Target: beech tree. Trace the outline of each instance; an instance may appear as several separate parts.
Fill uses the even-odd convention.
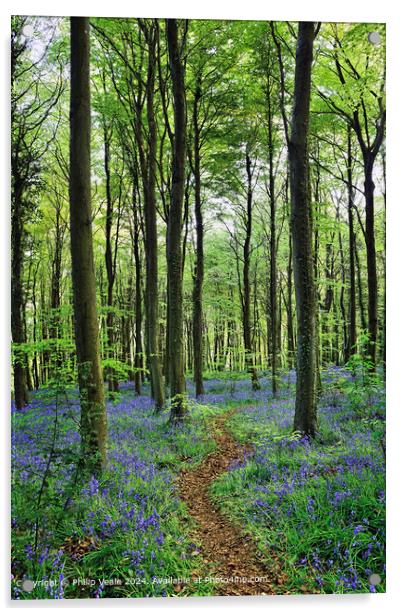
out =
[[[90,69],[89,60],[90,48],[89,19],[85,17],[71,17],[71,83],[70,106],[70,226],[75,335],[81,410],[81,428],[82,450],[86,468],[90,468],[94,472],[99,472],[106,464],[106,442],[107,426],[99,345],[98,323],[96,303],[96,288],[92,236],[90,140],[91,128],[90,101]]]
[[[291,197],[291,224],[293,248],[293,263],[295,286],[297,318],[297,374],[294,429],[314,438],[317,428],[316,373],[316,293],[314,277],[312,239],[312,216],[309,175],[308,139],[311,86],[311,77],[313,54],[313,45],[316,24],[312,22],[300,22],[298,28],[294,90],[294,100],[289,150],[290,185]]]
[[[168,284],[169,303],[168,301],[169,317],[168,325],[169,331],[169,360],[172,421],[181,421],[186,412],[184,367],[183,354],[183,282],[182,259],[182,224],[185,178],[186,134],[186,108],[183,55],[184,34],[179,41],[179,26],[177,20],[169,18],[166,22],[166,31],[169,55],[169,64],[172,83],[174,115],[174,139],[173,144],[171,196],[168,219],[167,234]]]
[[[193,111],[192,116],[194,137],[193,138],[193,144],[194,158],[192,164],[192,169],[194,176],[194,209],[196,225],[196,260],[193,277],[193,320],[192,324],[193,330],[194,378],[197,396],[204,394],[203,375],[203,304],[202,300],[203,294],[204,270],[204,230],[201,195],[201,156],[199,107],[202,96],[202,84],[201,75],[197,75],[193,104]]]

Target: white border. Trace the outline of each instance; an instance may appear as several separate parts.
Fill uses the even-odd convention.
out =
[[[157,610],[169,614],[175,611],[228,611],[236,613],[252,609],[257,614],[266,614],[270,609],[281,614],[291,611],[299,616],[321,614],[338,614],[340,609],[355,615],[377,615],[380,610],[389,610],[401,603],[399,594],[402,572],[400,560],[401,544],[400,518],[402,507],[399,456],[401,451],[402,409],[400,404],[401,372],[400,366],[402,318],[401,266],[402,224],[401,180],[402,170],[402,93],[401,89],[402,31],[401,9],[391,0],[382,0],[375,3],[362,0],[337,0],[333,2],[289,0],[278,2],[248,0],[235,6],[233,0],[203,0],[199,4],[176,0],[147,0],[143,3],[117,0],[107,4],[86,0],[54,1],[46,0],[9,2],[2,4],[0,24],[1,34],[1,65],[2,71],[0,153],[1,159],[0,252],[1,315],[0,384],[3,447],[1,447],[3,458],[1,480],[0,517],[2,524],[3,552],[1,560],[0,579],[1,604],[22,614],[27,609],[35,610],[62,609],[69,611],[80,609],[89,614],[101,609],[131,611],[153,613]],[[241,598],[215,598],[110,600],[31,601],[13,602],[8,601],[9,583],[8,497],[9,493],[9,300],[10,250],[9,193],[9,21],[11,14],[141,16],[204,18],[347,21],[387,22],[387,194],[388,198],[387,219],[387,346],[388,355],[387,406],[388,411],[387,426],[388,451],[387,462],[387,530],[388,538],[387,561],[387,591],[386,595],[305,596]]]

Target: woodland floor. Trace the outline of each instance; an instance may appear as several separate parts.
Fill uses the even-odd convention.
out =
[[[12,597],[17,599],[129,597],[378,592],[385,592],[385,471],[382,443],[385,414],[382,380],[367,385],[344,369],[334,368],[323,372],[323,391],[319,406],[319,435],[314,443],[293,434],[295,372],[281,374],[280,395],[272,397],[269,374],[260,375],[261,390],[254,392],[245,374],[211,374],[205,381],[206,394],[195,401],[192,382],[188,379],[189,415],[180,428],[169,424],[169,409],[156,416],[146,387],[142,396],[135,396],[132,383],[121,383],[119,394],[108,399],[108,470],[102,479],[77,477],[79,403],[75,389],[56,396],[51,388],[32,393],[30,403],[21,413],[12,408]],[[37,581],[34,589],[27,591],[21,586],[24,579]],[[372,585],[370,575],[379,574],[381,583]]]

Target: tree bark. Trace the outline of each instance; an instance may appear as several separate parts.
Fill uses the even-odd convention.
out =
[[[33,334],[33,339],[34,345],[37,341],[37,315],[36,292],[36,285],[37,269],[36,269],[33,277],[32,292],[33,318],[33,326],[32,330]],[[33,356],[33,367],[34,385],[35,389],[38,389],[40,385],[39,373],[38,364],[38,354],[35,349]]]
[[[165,399],[160,356],[159,340],[158,257],[157,221],[155,188],[156,178],[156,154],[157,138],[154,107],[154,98],[156,59],[156,28],[150,28],[147,35],[148,51],[148,67],[146,89],[148,132],[148,148],[146,169],[142,163],[142,171],[144,183],[144,209],[145,231],[146,275],[146,285],[145,294],[148,360],[150,369],[152,395],[155,402],[155,411],[160,413],[165,403]]]
[[[56,342],[54,348],[56,355],[56,366],[61,367],[62,359],[58,354],[59,352],[56,343],[60,335],[60,327],[61,323],[60,316],[61,294],[60,286],[61,284],[62,262],[62,254],[64,230],[61,223],[61,204],[56,202],[56,217],[55,240],[55,245],[52,265],[51,288],[51,305],[50,326],[49,330],[50,338]]]
[[[194,180],[194,196],[195,202],[194,206],[196,226],[196,262],[193,277],[193,324],[192,328],[193,344],[194,378],[196,394],[197,397],[204,394],[203,375],[203,290],[204,268],[204,233],[201,197],[200,147],[200,134],[198,112],[199,102],[202,96],[201,85],[198,81],[194,97],[193,112],[194,150],[194,162],[193,166]]]
[[[288,362],[288,367],[292,369],[294,362],[294,356],[295,352],[294,341],[293,310],[292,304],[293,302],[293,289],[292,278],[293,274],[292,269],[292,246],[291,233],[289,233],[289,251],[287,269],[287,340]]]
[[[270,213],[270,299],[271,321],[271,361],[272,383],[272,390],[273,396],[276,396],[278,388],[277,369],[278,323],[277,288],[277,266],[276,243],[276,212],[275,189],[275,178],[274,171],[273,150],[274,146],[273,139],[273,123],[270,86],[268,84],[267,91],[268,123],[268,141],[269,163],[269,191]]]
[[[320,293],[317,280],[319,280],[318,264],[320,248],[320,232],[319,225],[315,224],[313,233],[314,237],[313,262],[313,277],[316,282],[316,365],[316,388],[317,398],[322,394],[321,370],[321,325],[320,302]],[[320,187],[321,177],[320,170],[320,166],[316,163],[316,177],[314,185],[314,197],[315,211],[313,215],[317,220],[320,218],[321,211]],[[317,159],[319,156],[319,147],[317,143]]]
[[[99,341],[92,236],[90,143],[91,122],[90,105],[90,54],[89,17],[71,17],[71,83],[70,106],[70,228],[75,331],[81,411],[81,438],[83,458],[86,470],[98,474],[106,465],[106,447],[107,425],[99,347]]]
[[[169,358],[171,405],[171,418],[173,422],[181,421],[186,413],[183,343],[183,312],[182,247],[182,219],[185,179],[186,129],[186,108],[184,74],[184,68],[181,56],[178,37],[178,24],[176,19],[166,19],[166,28],[170,71],[173,93],[174,117],[174,133],[172,167],[171,201],[169,210],[167,234],[168,266],[169,320]]]
[[[137,208],[137,204],[133,203],[134,222],[133,245],[135,268],[135,350],[134,365],[135,371],[134,378],[135,390],[137,395],[141,395],[141,378],[143,367],[143,355],[142,332],[142,273],[139,236],[140,232]],[[135,193],[135,187],[133,192]]]
[[[23,307],[22,271],[23,255],[23,236],[22,199],[22,188],[16,175],[17,171],[13,169],[14,182],[12,204],[11,232],[12,258],[11,269],[12,273],[11,284],[11,325],[12,339],[14,347],[13,353],[14,400],[17,409],[20,410],[28,403],[28,395],[25,368],[25,354],[17,347],[25,342],[22,311]]]
[[[384,383],[386,380],[386,165],[385,152],[383,149],[382,154],[382,165],[383,169],[384,189],[383,193],[384,207],[384,272],[383,276],[384,281],[383,294],[383,325],[382,340],[383,344],[382,353],[383,366],[384,374],[383,373]]]
[[[290,184],[291,192],[291,220],[293,251],[293,261],[297,315],[297,375],[294,429],[311,437],[315,437],[317,426],[316,389],[316,295],[313,267],[312,232],[312,217],[309,178],[308,143],[309,112],[311,88],[311,71],[313,54],[314,22],[299,22],[296,58],[294,100],[291,135],[289,145]]]
[[[251,158],[247,152],[246,157],[247,189],[247,202],[246,225],[246,233],[243,250],[243,331],[246,368],[250,375],[253,390],[259,390],[260,386],[253,358],[251,334],[250,307],[251,300],[250,285],[250,258],[252,225],[252,202],[253,198],[252,187],[252,179]]]
[[[355,243],[354,220],[353,212],[354,200],[352,177],[352,148],[351,139],[352,133],[350,125],[348,125],[348,159],[347,178],[348,200],[348,231],[349,253],[349,323],[348,334],[347,351],[345,359],[346,361],[350,358],[352,354],[356,353],[356,343],[357,339],[356,332],[356,285],[355,262]]]
[[[323,314],[322,323],[322,335],[321,339],[322,351],[322,360],[324,365],[332,363],[332,334],[330,324],[330,317],[333,306],[334,299],[333,272],[333,251],[332,249],[334,237],[332,237],[330,242],[327,242],[325,246],[325,279],[326,285],[324,301],[321,305]]]
[[[339,301],[341,311],[342,321],[342,331],[343,335],[342,354],[344,362],[345,364],[347,360],[348,348],[348,334],[347,319],[344,298],[345,293],[346,277],[346,272],[344,254],[342,236],[341,228],[339,226],[338,234],[339,250],[341,265],[341,287]],[[337,221],[339,225],[339,207],[337,210]]]
[[[23,220],[23,204],[24,178],[22,173],[17,144],[13,140],[11,158],[12,186],[11,211],[11,330],[13,346],[13,370],[14,398],[16,409],[21,410],[28,402],[28,395],[25,368],[26,356],[18,347],[25,342],[23,322],[23,288],[22,284],[23,264],[23,235],[24,231]],[[18,61],[25,48],[20,43],[22,32],[22,25],[18,23],[15,32],[12,24],[11,63],[11,92],[12,96],[11,109],[11,127],[13,131],[18,120],[14,91],[15,83],[14,77]]]
[[[373,172],[374,158],[371,156],[367,156],[365,162],[365,177],[364,184],[366,217],[365,234],[367,261],[368,306],[368,331],[369,335],[368,348],[368,354],[370,361],[370,370],[375,372],[376,358],[376,353],[378,322],[378,288],[376,258],[375,233],[374,224],[374,189]]]
[[[356,268],[358,287],[358,295],[361,327],[364,332],[367,330],[366,309],[363,294],[363,289],[362,274],[360,262],[359,253],[356,241],[356,237],[355,235],[354,251],[354,255],[356,264]]]
[[[107,344],[107,355],[110,360],[114,358],[114,341],[115,336],[114,329],[115,325],[114,320],[114,306],[113,291],[115,279],[115,270],[113,261],[112,238],[113,212],[113,204],[111,188],[110,157],[110,134],[107,129],[106,122],[104,118],[104,167],[106,182],[106,214],[105,237],[106,242],[105,255],[105,261],[107,277],[107,309],[106,322]],[[108,386],[109,392],[118,392],[119,386],[114,369],[109,366],[107,372]]]

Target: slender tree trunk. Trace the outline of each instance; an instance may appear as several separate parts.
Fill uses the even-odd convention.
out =
[[[114,329],[115,325],[114,320],[114,306],[113,291],[115,279],[115,270],[113,262],[112,239],[113,211],[113,205],[111,189],[110,158],[110,137],[105,124],[104,129],[104,166],[106,182],[106,221],[105,236],[106,240],[105,259],[107,278],[107,309],[106,322],[107,344],[107,355],[109,359],[114,360],[114,355],[115,334]],[[119,386],[114,369],[109,366],[107,372],[108,386],[109,392],[114,392],[118,391]]]
[[[347,321],[344,297],[345,296],[346,272],[342,237],[342,233],[339,227],[338,236],[339,248],[341,263],[341,286],[339,302],[341,311],[342,321],[343,342],[342,347],[342,354],[344,362],[348,361],[347,360],[348,344],[348,334]],[[339,212],[338,210],[337,215],[338,225],[339,223]]]
[[[182,260],[182,223],[185,177],[186,131],[186,108],[184,74],[184,68],[179,45],[177,19],[166,19],[166,27],[170,72],[172,82],[174,113],[174,131],[171,197],[169,212],[167,234],[168,256],[169,326],[169,356],[171,403],[171,418],[173,422],[181,421],[186,413],[183,343],[183,283]]]
[[[143,368],[143,355],[142,332],[142,272],[140,250],[140,231],[138,217],[137,206],[134,202],[133,208],[134,216],[134,225],[133,244],[135,268],[135,353],[134,362],[135,372],[134,376],[135,390],[137,395],[141,395],[141,376]]]
[[[29,354],[25,352],[25,359],[26,381],[28,393],[29,392],[33,391],[33,386]],[[24,337],[27,341],[29,338],[27,331],[26,305],[26,301],[25,300],[23,310],[23,321]],[[29,285],[29,279],[28,282]]]
[[[295,353],[294,338],[293,313],[293,288],[292,279],[293,275],[292,260],[292,239],[291,230],[289,227],[288,248],[287,277],[287,301],[285,302],[287,311],[287,355],[288,367],[292,368],[294,364]],[[289,185],[289,174],[287,170],[285,189],[285,201],[288,208],[289,199],[288,195]],[[290,222],[290,215],[289,220]]]
[[[131,349],[131,342],[132,320],[130,315],[123,313],[121,317],[121,329],[122,351],[122,361],[129,367],[128,372],[128,380],[133,381],[134,379]],[[121,303],[121,307],[124,312],[131,309],[133,295],[132,280],[130,276],[127,287],[125,290],[125,296]]]
[[[364,332],[367,330],[366,312],[363,294],[363,290],[362,275],[359,254],[357,244],[355,239],[354,249],[354,253],[356,265],[357,280],[358,286],[358,295],[361,327]]]
[[[320,293],[317,280],[319,280],[318,263],[320,247],[320,242],[319,225],[315,223],[314,235],[313,275],[316,282],[316,364],[316,388],[317,398],[321,395],[322,391],[321,372],[321,331],[320,298]],[[316,168],[316,179],[314,189],[315,214],[317,220],[320,216],[320,182],[321,176],[320,171],[320,167],[317,163]],[[317,158],[319,158],[319,146],[317,142]]]
[[[315,26],[313,22],[299,22],[296,58],[294,100],[291,137],[289,144],[290,183],[291,191],[291,220],[293,247],[293,259],[297,315],[297,375],[294,429],[314,438],[317,429],[316,386],[316,295],[313,267],[312,234],[312,216],[310,196],[308,152],[308,135],[314,31]]]
[[[71,17],[71,84],[70,107],[70,219],[72,274],[74,304],[75,332],[81,411],[81,435],[83,459],[87,469],[92,472],[99,472],[106,464],[106,443],[107,425],[99,347],[98,323],[96,305],[96,288],[94,268],[92,237],[90,142],[91,121],[90,108],[90,52],[89,17]]]
[[[203,374],[203,304],[202,300],[203,294],[204,264],[204,233],[201,197],[200,147],[200,134],[198,118],[198,106],[202,95],[200,82],[197,86],[194,98],[193,115],[194,147],[194,163],[193,167],[194,179],[194,187],[196,232],[196,261],[195,270],[193,276],[193,324],[192,328],[193,342],[194,370],[194,377],[196,396],[204,395]]]
[[[339,315],[338,306],[335,300],[333,308],[334,319],[333,334],[332,338],[333,342],[331,342],[331,354],[332,360],[335,366],[339,366],[340,362],[340,354],[339,350],[340,346],[339,341]]]
[[[165,379],[165,385],[166,389],[170,389],[170,380],[169,357],[169,282],[167,277],[166,286],[166,332],[165,337],[164,360],[163,368]],[[166,262],[168,259],[168,248],[166,243]]]
[[[37,270],[36,270],[33,278],[32,293],[33,315],[33,341],[35,345],[37,338],[37,315],[36,292],[36,280]],[[35,389],[38,389],[40,385],[39,371],[38,366],[38,355],[35,349],[33,357],[33,367],[34,385]]]
[[[326,244],[325,248],[326,252],[325,265],[325,277],[326,285],[325,296],[323,306],[322,333],[322,355],[323,363],[330,364],[332,360],[331,347],[332,342],[331,335],[330,320],[331,310],[333,306],[334,295],[333,286],[333,282],[332,259],[333,259],[332,244],[334,238],[331,238],[331,242]]]
[[[157,138],[154,107],[154,98],[156,59],[156,29],[152,28],[148,34],[148,47],[149,53],[146,91],[148,132],[148,153],[146,169],[143,168],[144,188],[145,249],[146,255],[146,288],[145,292],[146,304],[147,348],[151,379],[151,389],[153,398],[155,402],[155,411],[160,412],[164,406],[165,400],[160,358],[159,337],[158,266],[158,247],[155,186],[156,178],[156,154]]]
[[[277,354],[276,367],[278,370],[281,366],[282,344],[282,285],[282,281],[278,282],[277,299],[277,309],[278,313],[277,318]],[[279,386],[279,381],[277,385]]]
[[[270,87],[268,85],[267,92],[268,122],[268,141],[269,163],[269,191],[270,213],[270,299],[271,321],[271,360],[272,382],[272,390],[273,396],[276,396],[278,388],[277,369],[277,354],[278,338],[277,325],[278,321],[277,292],[277,266],[276,243],[276,212],[275,189],[275,181],[273,155],[274,146],[273,139],[273,123]]]
[[[352,181],[352,146],[351,142],[352,132],[348,124],[348,160],[347,177],[348,199],[348,225],[349,257],[349,328],[346,361],[350,358],[352,354],[356,353],[356,343],[357,339],[356,330],[356,285],[355,262],[355,244],[354,219],[353,211],[354,201],[354,197]]]
[[[386,163],[385,152],[383,149],[382,156],[383,175],[384,183],[384,190],[383,194],[384,206],[384,277],[383,300],[383,336],[382,334],[383,341],[382,358],[383,362],[384,376],[384,383],[386,379]]]
[[[292,368],[294,363],[295,348],[294,343],[293,309],[292,305],[293,303],[292,264],[292,246],[291,233],[289,233],[289,250],[287,270],[287,340],[288,362],[289,367]]]
[[[25,355],[18,346],[25,342],[22,311],[23,307],[22,271],[23,263],[23,240],[22,195],[22,186],[20,189],[18,179],[15,175],[15,170],[13,170],[14,178],[14,184],[12,208],[11,230],[12,234],[12,262],[11,267],[12,271],[11,286],[11,326],[13,345],[14,343],[13,356],[14,396],[16,408],[20,411],[28,402],[28,395],[26,379],[25,364],[26,359]]]
[[[58,340],[60,336],[60,330],[61,320],[60,316],[61,294],[60,286],[61,282],[62,253],[63,241],[63,232],[61,224],[61,216],[60,205],[56,204],[55,246],[52,265],[51,286],[51,298],[50,325],[49,330],[50,338],[54,341],[53,353],[55,360],[56,367],[59,368],[62,364],[62,358],[59,351]]]
[[[255,369],[252,350],[250,313],[251,296],[250,287],[250,254],[252,227],[252,201],[253,197],[252,190],[252,179],[251,158],[247,152],[246,157],[247,187],[247,204],[246,227],[246,235],[243,247],[243,331],[246,368],[250,375],[253,390],[259,390],[260,388],[256,369]]]
[[[23,320],[23,308],[24,304],[22,279],[23,271],[23,255],[24,249],[23,245],[24,233],[23,210],[24,177],[21,167],[23,163],[18,152],[19,139],[16,144],[12,139],[11,163],[12,181],[11,216],[11,330],[13,346],[13,354],[12,358],[13,366],[14,399],[16,408],[20,411],[28,402],[28,395],[25,368],[26,356],[19,346],[25,342]],[[14,92],[15,82],[15,76],[18,59],[22,51],[21,44],[22,25],[18,25],[15,31],[12,23],[11,54],[11,126],[13,134],[15,128],[19,130],[17,103],[15,97],[19,95]]]
[[[367,261],[368,302],[368,331],[369,335],[368,352],[371,364],[371,371],[375,371],[378,322],[378,288],[376,258],[375,233],[374,224],[374,193],[373,168],[374,160],[368,156],[365,161],[365,178],[364,183],[365,195],[366,217],[365,234]]]

